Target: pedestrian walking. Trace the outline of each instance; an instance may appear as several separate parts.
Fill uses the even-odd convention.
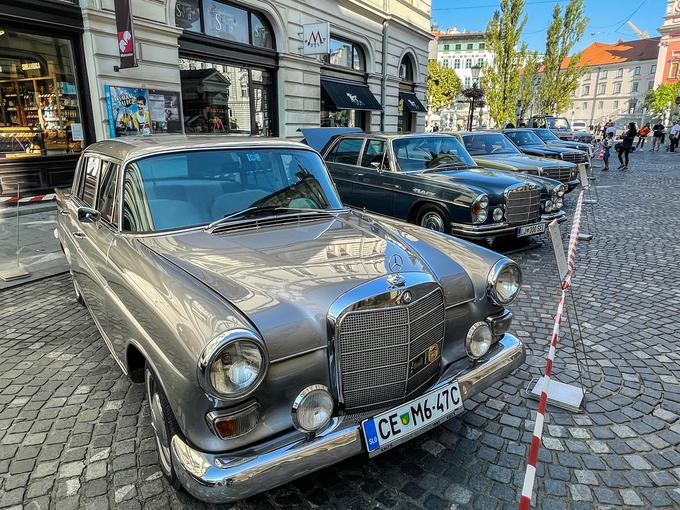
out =
[[[636,145],[636,149],[638,148],[643,149],[645,141],[651,130],[650,125],[650,123],[647,123],[639,130],[638,135],[638,140]]]
[[[657,120],[656,124],[652,127],[653,135],[653,145],[651,151],[658,151],[662,142],[663,134],[665,129],[661,121]]]
[[[680,136],[680,122],[676,119],[674,123],[669,132],[670,138],[670,152],[675,152],[675,150],[678,146],[678,139]]]
[[[602,147],[604,151],[603,157],[604,165],[603,171],[609,171],[609,166],[610,152],[614,145],[614,135],[610,131],[602,142]]]
[[[624,133],[622,141],[618,145],[618,158],[620,162],[618,169],[625,170],[628,168],[629,160],[629,155],[633,146],[633,144],[638,132],[635,122],[628,123],[628,130]]]

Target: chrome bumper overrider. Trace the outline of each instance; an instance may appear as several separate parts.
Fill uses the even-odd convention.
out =
[[[188,492],[198,499],[213,503],[225,503],[239,500],[285,483],[365,451],[360,426],[353,422],[346,424],[339,420],[337,427],[321,434],[310,440],[300,440],[253,455],[249,452],[216,454],[200,452],[192,448],[178,436],[174,436],[171,443],[173,463],[179,479]],[[450,365],[436,385],[443,385],[453,378],[458,381],[463,398],[467,399],[503,378],[521,365],[525,359],[525,346],[513,335],[505,334],[486,356],[473,365],[467,359]]]

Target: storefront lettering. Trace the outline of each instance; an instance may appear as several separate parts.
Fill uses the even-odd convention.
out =
[[[357,95],[347,92],[346,94],[350,101],[357,106],[363,106],[366,104],[361,100],[359,99]]]
[[[327,39],[327,38],[322,35],[320,31],[316,30],[311,33],[306,41],[306,45],[310,47],[318,47],[324,45]]]

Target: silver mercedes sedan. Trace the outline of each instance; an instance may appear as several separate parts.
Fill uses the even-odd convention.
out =
[[[281,140],[162,136],[102,141],[83,152],[71,191],[58,193],[58,237],[70,266],[76,297],[89,311],[114,359],[134,382],[145,383],[161,468],[172,484],[207,502],[230,502],[272,488],[356,454],[376,455],[462,412],[465,401],[518,368],[526,358],[523,344],[508,332],[512,316],[507,307],[521,291],[521,273],[515,262],[486,249],[440,233],[344,207],[320,155],[305,145]]]

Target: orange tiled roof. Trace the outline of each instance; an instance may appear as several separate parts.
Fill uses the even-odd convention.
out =
[[[658,55],[660,37],[643,39],[628,41],[619,41],[615,44],[599,43],[597,42],[593,43],[583,50],[578,66],[595,66],[622,63],[631,61],[650,60],[655,60]],[[571,57],[567,57],[562,63],[562,68],[566,68]]]

